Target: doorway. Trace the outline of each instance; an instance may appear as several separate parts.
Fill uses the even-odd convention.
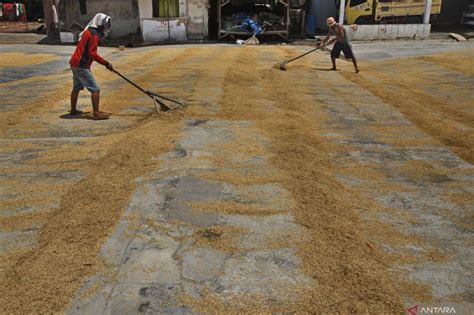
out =
[[[40,19],[44,19],[43,1],[41,0],[26,0],[21,2],[25,3],[26,15],[28,21],[37,21]]]
[[[209,4],[208,29],[208,34],[209,40],[217,40],[218,38],[218,30],[219,26],[218,19],[218,11],[219,1],[221,0],[209,0]]]

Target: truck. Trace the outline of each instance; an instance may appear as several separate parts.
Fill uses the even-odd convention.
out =
[[[425,0],[346,0],[345,19],[345,24],[373,24],[386,23],[409,24],[415,24],[422,23],[425,9]],[[435,18],[440,14],[441,10],[442,0],[432,0],[431,20]]]

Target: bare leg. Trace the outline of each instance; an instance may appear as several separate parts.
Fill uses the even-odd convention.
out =
[[[331,70],[337,70],[336,65],[336,58],[332,57],[331,58],[331,59],[333,67],[332,66]]]
[[[100,98],[100,91],[97,92],[93,92],[91,95],[92,104],[93,108],[94,119],[100,120],[109,118],[109,114],[102,112],[99,110]]]
[[[91,94],[91,98],[93,109],[93,114],[95,115],[99,113],[100,95],[100,91],[96,92],[94,92]]]
[[[354,55],[352,58],[353,65],[354,64],[356,74],[357,73],[361,72],[360,71],[358,67],[356,58]]]
[[[74,115],[74,114],[78,114],[81,112],[77,110],[77,104],[78,96],[80,92],[80,90],[74,89],[71,92],[70,100],[71,104],[71,109],[70,113]]]

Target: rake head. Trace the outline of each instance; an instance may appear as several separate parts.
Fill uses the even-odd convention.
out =
[[[282,62],[279,66],[279,69],[283,71],[286,71],[286,64],[287,64],[285,61],[283,64]]]
[[[152,99],[156,108],[157,112],[165,112],[167,111],[176,109],[182,106],[183,104],[179,102],[169,99],[155,93],[147,91],[147,95]],[[170,105],[172,103],[175,105]],[[167,104],[164,103],[166,102]]]
[[[151,96],[152,100],[153,99],[155,107],[156,107],[157,112],[163,111],[164,112],[169,111],[171,108],[167,106],[156,97],[155,96]]]

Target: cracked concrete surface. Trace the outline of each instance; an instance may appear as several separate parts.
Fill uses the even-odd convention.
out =
[[[385,180],[377,179],[359,182],[356,176],[349,178],[345,177],[341,178],[345,184],[359,187],[371,192],[372,197],[383,205],[414,215],[420,221],[416,224],[406,225],[386,216],[380,219],[391,224],[399,225],[401,229],[421,236],[429,242],[429,247],[440,249],[455,260],[447,263],[403,266],[402,269],[409,272],[412,279],[419,283],[430,283],[434,297],[439,300],[447,300],[450,296],[461,295],[472,305],[472,296],[474,292],[472,268],[474,253],[472,247],[466,246],[472,238],[472,229],[463,229],[452,220],[452,216],[464,216],[473,210],[474,204],[459,205],[449,199],[449,193],[472,193],[474,187],[473,166],[456,156],[448,148],[431,144],[401,147],[392,141],[398,139],[399,129],[402,129],[406,140],[427,140],[429,136],[418,129],[390,106],[385,105],[383,101],[361,89],[349,81],[340,81],[337,85],[323,82],[324,88],[333,92],[329,95],[318,94],[314,96],[326,104],[327,111],[331,113],[330,118],[326,123],[327,140],[348,145],[348,151],[334,155],[334,162],[347,167],[355,168],[367,166],[384,175]],[[420,179],[409,173],[404,173],[399,170],[409,161],[422,161],[437,169],[448,170],[469,170],[471,175],[460,176],[452,175],[432,176]],[[387,190],[383,192],[376,187],[384,184],[396,184],[408,191]],[[368,127],[386,127],[387,125],[395,126],[393,134],[386,130]],[[474,84],[474,77],[464,77],[463,85]],[[353,91],[350,103],[343,95],[346,90]],[[452,183],[459,183],[458,187],[453,187]]]
[[[236,186],[223,182],[211,181],[200,178],[200,173],[226,171],[213,163],[212,155],[223,150],[218,144],[231,144],[238,137],[233,129],[250,128],[249,122],[189,120],[182,137],[176,144],[176,150],[156,158],[164,161],[161,168],[152,173],[150,178],[140,178],[126,214],[121,221],[115,233],[102,249],[101,254],[115,269],[117,280],[111,284],[108,280],[98,286],[106,288],[89,298],[83,298],[83,292],[79,292],[69,309],[70,313],[77,314],[102,312],[107,313],[126,313],[138,311],[148,313],[188,313],[192,312],[179,300],[182,294],[199,297],[207,290],[230,299],[243,295],[257,294],[277,302],[299,288],[310,285],[312,280],[303,274],[299,267],[301,263],[294,249],[274,244],[275,239],[292,239],[296,242],[304,237],[304,228],[295,224],[288,210],[291,205],[290,195],[281,187],[274,183],[249,186]],[[229,214],[192,209],[192,202],[217,202],[230,201],[245,205],[270,207],[279,213],[259,216]],[[195,238],[201,237],[202,230],[213,226],[233,227],[239,231],[233,242],[237,250],[231,252],[197,244]],[[259,169],[271,172],[271,167],[263,157],[248,159],[244,171]],[[100,282],[101,278],[93,277],[85,286],[84,290]],[[204,238],[221,237],[211,233]],[[256,136],[256,142],[265,143]]]

